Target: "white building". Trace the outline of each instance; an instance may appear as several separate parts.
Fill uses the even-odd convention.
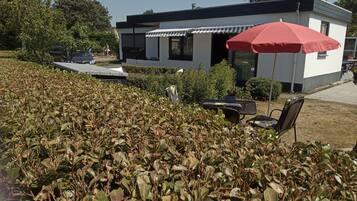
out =
[[[148,15],[138,15],[128,16],[126,22],[118,22],[117,26],[120,36],[121,60],[127,63],[143,66],[160,66],[186,68],[203,67],[207,69],[226,58],[236,68],[238,83],[243,83],[251,77],[271,77],[273,54],[261,54],[229,52],[224,45],[229,38],[255,25],[270,22],[282,20],[288,22],[297,23],[323,33],[340,42],[342,47],[334,51],[306,54],[293,54],[283,53],[278,56],[276,75],[276,79],[282,82],[285,90],[289,90],[294,79],[295,91],[306,91],[338,81],[341,75],[341,69],[347,24],[352,21],[352,12],[322,0],[277,0],[262,2],[241,4],[225,6],[168,12],[157,13]]]

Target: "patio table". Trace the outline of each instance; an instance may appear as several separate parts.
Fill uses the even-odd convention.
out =
[[[256,105],[254,101],[244,100],[234,100],[234,101],[225,99],[227,100],[209,99],[211,100],[206,100],[201,103],[202,107],[206,109],[213,110],[217,110],[221,109],[225,115],[227,119],[231,121],[231,122],[238,123],[243,119],[244,119],[245,115],[255,115],[256,113]]]

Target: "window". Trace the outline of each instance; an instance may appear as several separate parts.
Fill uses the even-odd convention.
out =
[[[139,33],[135,33],[137,34],[122,34],[121,37],[122,42],[123,58],[125,60],[129,58],[130,59],[144,59],[146,58],[145,51],[145,45],[146,47],[145,38],[145,34]]]
[[[323,21],[321,22],[321,26],[320,33],[321,33],[327,36],[329,35],[329,33],[330,23],[325,21]],[[319,52],[318,55],[318,59],[325,59],[327,55],[327,52],[325,51],[323,52]]]
[[[346,38],[345,42],[345,46],[343,59],[346,60],[353,58],[356,58],[357,48],[357,38],[353,37],[355,38]]]
[[[193,56],[193,36],[191,35],[189,35],[185,37],[170,37],[169,40],[169,59],[172,60],[192,60]]]
[[[354,51],[355,49],[355,45],[356,39],[351,38],[347,38],[345,41],[345,50],[350,51]]]

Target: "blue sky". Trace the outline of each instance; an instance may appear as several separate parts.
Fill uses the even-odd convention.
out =
[[[107,7],[112,17],[112,25],[115,25],[115,22],[120,21],[125,21],[127,15],[142,14],[145,10],[152,9],[156,12],[171,11],[175,10],[190,9],[192,3],[196,3],[197,6],[206,7],[234,4],[246,2],[250,0],[219,0],[221,1],[213,0],[98,0],[106,7]],[[335,0],[330,0],[328,1],[332,2]]]

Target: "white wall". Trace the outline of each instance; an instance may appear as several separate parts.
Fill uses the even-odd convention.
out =
[[[193,67],[199,67],[201,66],[205,68],[209,68],[210,67],[211,57],[211,51],[212,35],[210,34],[197,34],[193,35],[193,60],[191,61],[175,60],[170,60],[169,57],[169,38],[160,38],[160,61],[162,64],[162,66],[175,66],[184,68]]]
[[[278,53],[277,56],[276,67],[274,76],[275,78],[273,79],[283,82],[291,83],[292,81],[293,74],[294,58],[294,54],[290,53]],[[257,77],[264,77],[271,78],[272,76],[272,70],[274,62],[274,54],[259,54],[258,62]],[[296,81],[293,82],[302,84],[303,80],[304,67],[305,59],[305,55],[304,55],[300,53],[295,55],[297,55],[296,63],[295,80]]]
[[[294,11],[294,13],[287,13],[269,14],[259,15],[241,16],[221,18],[190,20],[170,22],[160,22],[160,28],[189,28],[207,26],[218,26],[241,25],[247,25],[262,24],[262,23],[278,21],[281,19],[287,22],[297,23],[298,19],[297,15]],[[275,76],[276,80],[284,82],[291,82],[293,73],[294,54],[279,54],[277,62],[276,72]],[[257,76],[262,77],[266,77],[270,78],[272,70],[273,62],[274,57],[273,54],[259,54],[257,73]],[[305,55],[299,53],[297,57],[297,62],[295,80],[296,83],[302,83],[303,81],[304,73]],[[300,24],[308,27],[310,12],[300,12]],[[202,54],[201,62],[205,63],[209,66],[211,58],[209,53],[203,52]],[[211,50],[211,47],[206,47],[209,49],[201,49],[201,51]],[[203,55],[209,55],[209,57],[204,58]],[[197,49],[196,54],[200,52]]]
[[[300,25],[308,26],[316,31],[320,31],[321,19],[330,22],[330,32],[329,36],[337,40],[341,43],[342,47],[337,50],[329,51],[326,60],[317,59],[317,53],[313,53],[306,55],[299,53],[297,57],[295,82],[301,84],[305,78],[325,74],[332,73],[340,71],[342,62],[344,41],[345,40],[346,24],[335,20],[319,16],[311,12],[300,12]],[[160,28],[190,28],[208,26],[247,25],[278,21],[282,18],[285,22],[298,23],[297,13],[293,12],[291,13],[284,13],[257,15],[230,17],[224,18],[204,19],[166,22],[160,22]],[[202,65],[207,68],[210,67],[212,34],[199,34],[194,36],[193,51],[193,61],[179,61],[169,60],[169,49],[168,38],[160,38],[160,62],[155,62],[155,64],[172,67],[196,67]],[[294,59],[294,54],[285,53],[278,55],[275,79],[284,82],[291,82],[293,73]],[[262,77],[271,77],[271,71],[274,57],[273,54],[259,54],[257,76]],[[149,43],[147,43],[147,55],[153,55],[155,51],[155,47],[149,47]],[[147,28],[139,31],[150,31]],[[126,32],[131,30],[123,30]]]
[[[202,67],[207,69],[210,67],[211,55],[211,34],[200,34],[196,35],[193,35],[193,57],[192,61],[178,60],[169,60],[169,38],[160,38],[160,61],[142,60],[127,59],[127,63],[135,65],[146,66],[160,66],[180,68],[195,68]],[[155,52],[147,52],[147,56],[152,54]],[[148,47],[147,43],[147,50],[155,48]]]
[[[321,21],[326,21],[330,23],[329,36],[330,37],[338,41],[341,45],[340,49],[329,51],[327,53],[327,57],[323,59],[318,59],[318,53],[311,53],[306,55],[306,61],[305,65],[304,78],[314,77],[320,75],[333,73],[341,71],[342,62],[343,58],[343,52],[345,41],[346,32],[346,28],[347,24],[342,22],[337,21],[326,17],[315,14],[310,14],[309,24],[309,28],[313,29],[320,32],[321,25]]]

